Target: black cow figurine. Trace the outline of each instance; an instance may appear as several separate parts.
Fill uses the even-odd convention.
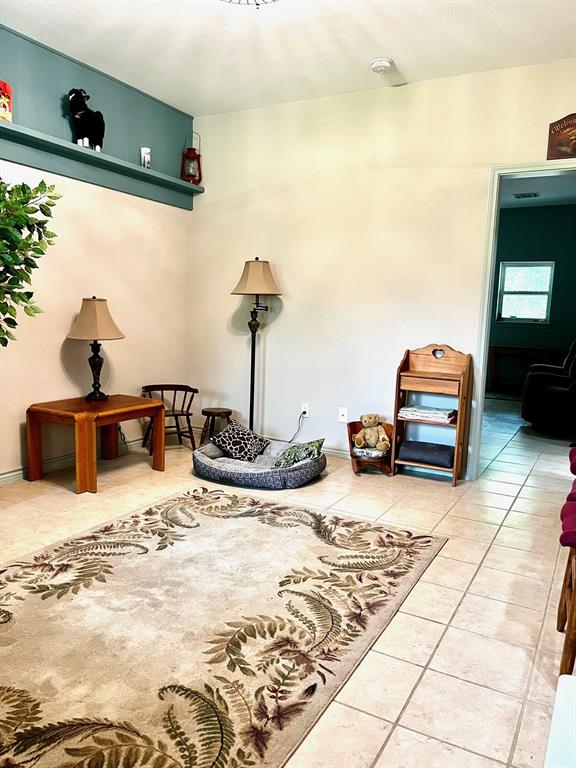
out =
[[[86,103],[91,97],[82,89],[71,89],[68,94],[70,110],[74,119],[76,142],[79,145],[93,149],[97,152],[100,152],[103,144],[105,129],[105,124],[103,116],[100,111],[94,111],[89,108]]]

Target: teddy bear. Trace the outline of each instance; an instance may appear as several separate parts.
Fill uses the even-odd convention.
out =
[[[380,418],[378,414],[371,413],[362,415],[360,419],[363,426],[359,433],[353,436],[354,443],[357,448],[370,448],[375,449],[384,453],[388,451],[390,447],[390,442],[384,428],[379,424]]]

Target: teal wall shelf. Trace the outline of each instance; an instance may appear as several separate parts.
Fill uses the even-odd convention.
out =
[[[108,155],[94,151],[22,126],[0,121],[0,158],[55,173],[160,202],[192,210],[192,197],[203,192],[204,188]]]
[[[5,27],[0,24],[0,77],[13,86],[13,124],[0,122],[0,158],[182,208],[192,209],[193,196],[204,191],[202,187],[191,185],[179,179],[181,153],[184,146],[190,142],[193,120],[191,116],[108,75]],[[106,123],[103,154],[75,145],[67,95],[70,88],[84,88],[91,96],[90,107],[103,113]],[[152,169],[144,169],[139,164],[140,146],[151,147]]]

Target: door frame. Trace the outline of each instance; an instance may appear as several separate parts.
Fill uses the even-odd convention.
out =
[[[498,232],[499,212],[499,199],[502,177],[522,177],[536,173],[540,175],[554,174],[560,171],[576,171],[576,160],[555,160],[521,164],[495,166],[491,167],[489,185],[483,272],[478,333],[475,360],[474,392],[470,442],[469,471],[467,479],[476,479],[479,475],[480,452],[487,368],[490,326],[491,322],[494,273]]]

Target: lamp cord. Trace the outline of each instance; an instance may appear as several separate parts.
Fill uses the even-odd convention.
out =
[[[300,431],[302,426],[302,422],[305,415],[305,411],[302,411],[299,417],[297,430],[295,432],[291,438],[288,442],[288,444],[291,444],[294,440]]]

